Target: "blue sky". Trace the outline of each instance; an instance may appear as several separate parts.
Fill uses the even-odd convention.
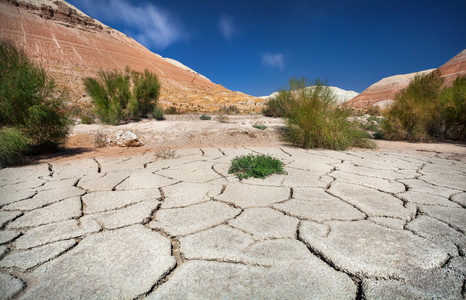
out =
[[[255,0],[160,0],[69,0],[67,1],[90,16],[130,36],[157,54],[177,60],[212,80],[232,90],[239,91],[255,96],[267,95],[285,86],[291,76],[304,76],[309,79],[327,79],[329,84],[348,90],[361,92],[370,85],[387,76],[409,73],[438,67],[466,48],[466,0],[412,0],[367,0],[351,1],[335,0],[309,1],[291,0],[277,1]]]

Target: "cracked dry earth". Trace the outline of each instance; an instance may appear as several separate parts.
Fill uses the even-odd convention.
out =
[[[432,299],[461,299],[465,298],[466,248],[466,165],[462,162],[432,157],[425,154],[384,153],[379,151],[351,151],[343,152],[307,150],[292,148],[236,148],[177,149],[175,159],[157,159],[153,152],[123,157],[99,157],[0,170],[0,298],[32,299],[92,298],[123,299],[370,299]],[[275,175],[264,179],[249,179],[241,181],[228,173],[229,162],[236,156],[255,152],[272,155],[285,162],[288,175]]]

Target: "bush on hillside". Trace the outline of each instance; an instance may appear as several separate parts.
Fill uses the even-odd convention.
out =
[[[458,78],[453,83],[452,87],[446,88],[442,91],[442,110],[441,116],[444,122],[444,126],[445,137],[460,140],[465,140],[466,118],[466,75]]]
[[[360,147],[374,147],[374,143],[367,139],[367,134],[359,128],[358,124],[348,122],[349,111],[345,108],[336,107],[336,100],[333,93],[326,83],[318,80],[312,83],[307,82],[304,78],[298,79],[292,78],[288,89],[284,89],[280,91],[278,97],[282,102],[283,114],[287,121],[287,128],[286,139],[293,144],[297,145],[304,148],[313,148],[317,147],[338,150],[343,150],[353,146]],[[312,88],[305,88],[309,86],[315,86]]]
[[[119,125],[121,121],[128,121],[129,119],[138,120],[150,114],[152,114],[156,106],[160,91],[160,85],[156,75],[146,70],[142,74],[126,68],[125,72],[113,71],[100,71],[98,78],[84,78],[84,83],[86,91],[92,98],[96,111],[103,123],[114,125]]]
[[[11,41],[2,39],[0,43],[0,127],[4,141],[9,140],[12,144],[6,142],[0,145],[2,153],[13,153],[9,151],[15,148],[18,152],[27,152],[36,153],[56,150],[60,144],[64,142],[69,129],[70,122],[65,116],[62,96],[55,91],[56,86],[54,80],[48,77],[44,69],[30,60],[22,49],[18,49]],[[10,150],[2,148],[10,146]]]
[[[443,79],[442,79],[438,70],[425,75],[416,75],[409,85],[398,93],[395,97],[395,101],[389,109],[384,114],[385,120],[382,124],[382,132],[386,138],[396,140],[409,140],[421,142],[433,141],[439,138],[442,132],[441,105]]]

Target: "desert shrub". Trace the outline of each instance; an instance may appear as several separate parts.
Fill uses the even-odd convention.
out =
[[[165,114],[180,114],[180,113],[176,107],[174,106],[172,106],[166,109],[165,110]]]
[[[102,148],[106,146],[107,144],[107,139],[105,134],[101,129],[94,134],[94,145],[98,148]]]
[[[204,114],[200,116],[200,119],[203,120],[211,120],[211,117],[207,115]]]
[[[280,95],[280,94],[275,97],[268,100],[266,104],[262,109],[262,113],[264,116],[273,117],[283,117],[285,113],[284,103],[284,99],[282,98],[283,94]]]
[[[449,88],[445,88],[442,92],[442,107],[441,114],[444,124],[444,128],[445,136],[450,138],[462,140],[465,140],[466,117],[466,76],[462,76],[457,78]]]
[[[335,96],[326,83],[319,80],[310,83],[304,78],[299,79],[291,78],[289,89],[284,89],[279,92],[279,97],[283,102],[284,116],[287,121],[287,129],[285,139],[293,144],[306,148],[322,147],[337,150],[343,150],[353,146],[362,147],[374,147],[374,143],[366,138],[367,134],[359,128],[357,123],[352,123],[348,121],[349,111],[343,107],[337,107]],[[313,88],[305,88],[309,86],[313,86]]]
[[[156,151],[155,156],[159,159],[174,159],[176,156],[176,151],[169,148],[161,148]]]
[[[386,138],[396,140],[409,140],[421,142],[425,142],[435,140],[439,138],[442,131],[441,108],[442,85],[443,81],[438,70],[426,75],[416,75],[409,85],[398,93],[395,97],[395,101],[384,114],[386,120],[382,125],[382,132]]]
[[[156,106],[153,111],[152,115],[157,121],[161,121],[165,119],[164,116],[164,111],[163,109],[158,107],[159,106]]]
[[[253,124],[252,127],[257,129],[264,130],[268,127],[266,125],[258,124]]]
[[[4,167],[13,165],[19,162],[22,158],[22,154],[28,149],[29,145],[29,141],[24,132],[14,127],[2,127],[0,130],[0,167]]]
[[[153,112],[159,96],[160,85],[155,74],[145,70],[143,74],[138,73],[127,68],[124,73],[117,71],[100,71],[97,78],[84,78],[84,83],[86,91],[92,98],[96,111],[103,123],[114,125],[119,125],[121,121],[126,121],[130,119],[138,120],[143,117],[147,117],[148,114]]]
[[[229,118],[227,114],[226,114],[224,110],[219,110],[217,113],[217,118],[218,122],[223,123],[228,123],[230,119]]]
[[[80,117],[82,124],[93,124],[93,121],[90,116],[86,115],[81,115]]]
[[[254,155],[250,154],[236,157],[232,160],[228,173],[230,174],[234,174],[240,179],[245,179],[251,177],[260,178],[264,178],[269,175],[274,174],[287,174],[283,167],[284,167],[284,163],[277,159],[267,155]]]
[[[7,139],[18,145],[23,145],[27,139],[27,147],[26,152],[33,153],[52,151],[65,141],[69,129],[70,121],[66,118],[63,103],[63,95],[54,90],[56,86],[54,80],[48,77],[44,69],[28,58],[23,50],[16,47],[11,41],[2,39],[0,43],[0,129],[11,127],[3,132],[3,138]],[[2,153],[9,153],[8,149],[2,149]],[[0,147],[7,147],[2,144]]]
[[[220,112],[227,115],[231,115],[240,114],[240,110],[237,106],[233,105],[228,106],[224,105],[221,105],[219,109],[219,114]]]

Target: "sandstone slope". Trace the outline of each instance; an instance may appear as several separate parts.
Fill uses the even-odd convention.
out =
[[[55,78],[60,87],[69,90],[73,100],[79,104],[83,104],[90,99],[83,97],[84,91],[82,77],[95,76],[99,70],[124,70],[128,65],[131,69],[141,72],[146,68],[158,75],[162,83],[160,102],[165,106],[175,105],[179,108],[187,110],[216,110],[219,105],[235,105],[242,109],[257,109],[264,100],[238,92],[234,92],[212,82],[207,78],[178,62],[170,59],[166,59],[152,52],[131,38],[120,32],[115,30],[84,14],[73,6],[62,0],[0,0],[0,38],[9,38],[24,49],[29,56],[45,67],[49,74]]]

